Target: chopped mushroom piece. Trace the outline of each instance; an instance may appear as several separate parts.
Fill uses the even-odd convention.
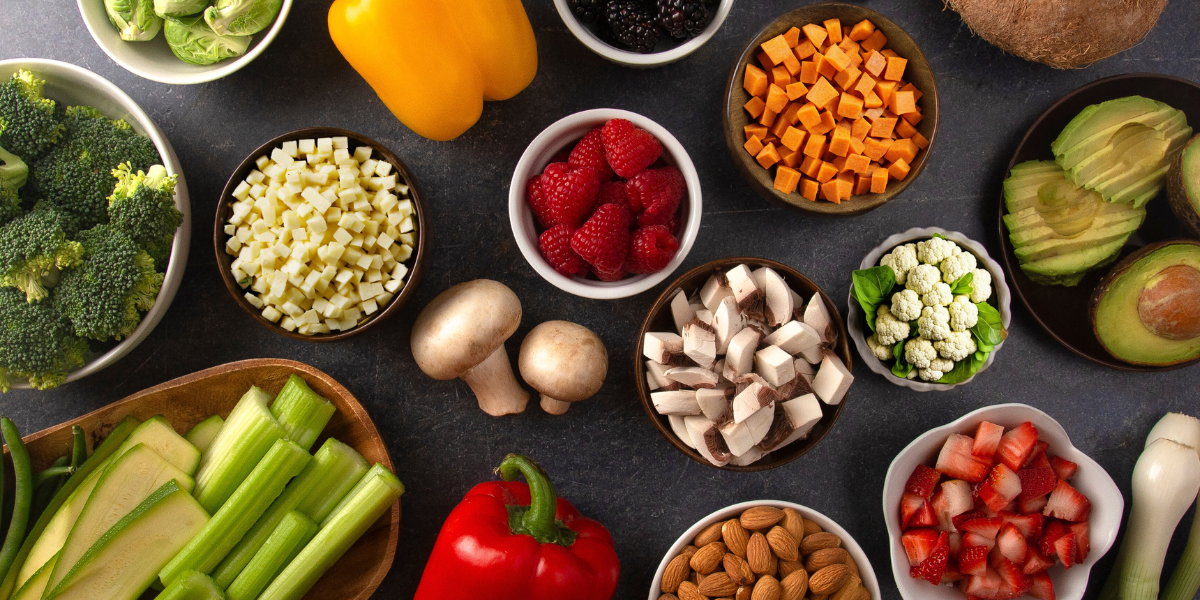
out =
[[[725,297],[714,312],[712,326],[716,334],[716,350],[718,355],[726,354],[730,339],[744,328],[745,324],[742,312],[738,309],[737,304],[732,297]]]
[[[831,354],[827,354],[822,361],[819,369],[813,381],[813,389],[823,402],[830,405],[836,405],[841,402],[854,379],[841,360]]]
[[[821,297],[819,293],[814,293],[805,310],[803,321],[815,329],[821,336],[823,344],[831,345],[835,343],[837,335],[830,316],[824,301]]]
[[[816,374],[816,369],[813,365],[803,358],[797,358],[794,362],[794,366],[797,373],[801,375],[811,383]]]
[[[764,310],[763,303],[765,294],[756,285],[750,269],[745,264],[735,267],[727,272],[725,277],[732,292],[733,297],[737,303],[737,307],[751,319],[763,320]]]
[[[726,368],[721,372],[731,381],[736,377],[751,372],[754,368],[754,355],[760,340],[760,333],[752,328],[745,328],[740,331],[729,341],[725,361]]]
[[[776,346],[772,345],[759,350],[755,355],[755,371],[773,387],[777,388],[792,381],[796,376],[793,359],[790,354]]]
[[[667,415],[671,429],[678,439],[690,448],[695,449],[687,430],[685,423],[685,417],[677,415]]]
[[[764,339],[763,343],[777,346],[792,355],[800,354],[817,346],[821,343],[820,334],[812,327],[805,323],[793,320],[785,324],[773,332]]]
[[[659,413],[665,415],[681,415],[688,416],[701,414],[700,407],[696,400],[696,394],[694,390],[679,390],[675,391],[667,391],[655,392],[651,394],[652,402]]]
[[[685,325],[683,337],[683,353],[698,365],[704,368],[711,368],[716,358],[716,334],[696,320]]]
[[[671,363],[674,355],[683,353],[683,338],[675,333],[663,332],[649,332],[644,336],[643,353],[646,358],[663,365]]]
[[[700,299],[703,305],[710,311],[715,311],[717,307],[723,298],[733,296],[732,292],[725,282],[723,277],[714,273],[700,290]]]
[[[729,422],[719,427],[721,433],[731,454],[738,456],[744,454],[761,441],[767,434],[771,427],[774,416],[774,402],[759,410],[742,422]]]
[[[748,466],[761,459],[766,453],[761,450],[757,445],[739,456],[732,458],[728,464],[738,466]]]
[[[774,399],[774,391],[769,387],[753,381],[746,388],[736,395],[733,401],[734,421],[740,424],[753,414],[771,403]]]
[[[702,413],[713,422],[720,423],[733,419],[732,408],[730,402],[734,388],[728,387],[724,388],[702,389],[696,391],[696,399]]]
[[[713,325],[714,317],[714,313],[706,308],[702,308],[695,311],[695,319],[711,327]]]
[[[765,267],[754,272],[762,271],[763,288],[765,299],[765,318],[768,325],[776,327],[792,319],[794,309],[793,298],[794,294],[781,275],[772,269]]]
[[[669,379],[691,388],[713,388],[717,385],[719,378],[717,374],[707,369],[700,367],[675,367],[665,371],[665,376]]]
[[[608,360],[606,349],[601,339],[589,329],[580,325],[564,321],[549,321],[540,324],[531,330],[522,342],[518,364],[523,379],[531,386],[540,392],[540,406],[549,414],[558,415],[565,414],[571,403],[587,399],[600,390],[607,373]]]
[[[712,464],[718,467],[726,465],[732,457],[719,431],[713,422],[702,416],[690,416],[685,418],[685,424],[693,446],[704,458]]]
[[[764,452],[769,452],[787,445],[805,437],[822,417],[822,411],[820,403],[815,395],[809,394],[776,405],[776,414],[770,430],[762,441],[759,446]]]
[[[672,299],[670,306],[677,331],[681,333],[685,324],[696,318],[695,310],[689,302],[685,293],[680,289]]]
[[[652,391],[669,386],[672,382],[666,378],[665,374],[667,367],[661,364],[651,360],[645,360],[645,364],[647,371],[648,383]]]

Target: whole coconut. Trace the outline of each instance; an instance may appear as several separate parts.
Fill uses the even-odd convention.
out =
[[[1064,69],[1082,67],[1128,49],[1140,41],[1155,24],[1168,0],[945,0],[946,5],[959,13],[964,21],[974,33],[1005,51],[1025,59]]]

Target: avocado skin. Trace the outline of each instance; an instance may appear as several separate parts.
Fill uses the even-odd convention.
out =
[[[1197,204],[1192,201],[1193,196],[1200,201],[1200,189],[1194,189],[1189,192],[1189,187],[1183,175],[1183,162],[1193,154],[1200,153],[1200,145],[1195,142],[1200,138],[1200,133],[1190,139],[1185,147],[1173,161],[1167,177],[1167,184],[1168,198],[1171,209],[1190,237],[1200,238],[1200,214],[1197,210]],[[1200,181],[1194,181],[1192,186],[1200,186]],[[1200,156],[1196,156],[1191,160],[1200,160]]]
[[[1200,360],[1200,338],[1180,342],[1158,337],[1144,327],[1138,314],[1138,304],[1141,292],[1147,280],[1167,267],[1184,264],[1200,268],[1200,242],[1187,239],[1173,239],[1148,245],[1136,251],[1118,263],[1101,281],[1094,290],[1089,303],[1089,315],[1096,338],[1114,358],[1133,365],[1167,367],[1182,367]],[[1179,260],[1180,256],[1186,257],[1187,262]],[[1127,343],[1131,338],[1137,343]]]

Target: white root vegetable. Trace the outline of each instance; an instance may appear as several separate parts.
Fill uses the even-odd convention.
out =
[[[1192,600],[1200,588],[1200,518],[1194,515],[1185,550],[1160,596],[1160,600]],[[1168,413],[1152,429],[1147,440],[1147,446],[1161,437],[1194,447],[1200,453],[1200,419],[1179,413]]]

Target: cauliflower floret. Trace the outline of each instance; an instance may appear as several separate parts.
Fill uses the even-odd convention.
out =
[[[965,275],[973,272],[977,265],[977,261],[974,255],[968,252],[962,252],[944,260],[940,266],[943,281],[949,284],[952,284]]]
[[[894,358],[892,345],[885,345],[880,343],[876,335],[872,335],[866,340],[873,355],[877,358],[882,361],[890,360]]]
[[[888,254],[882,257],[880,261],[880,266],[888,266],[892,268],[895,274],[895,279],[897,284],[902,285],[906,283],[908,271],[919,264],[915,244],[906,244],[895,248]]]
[[[933,288],[927,293],[922,296],[921,300],[925,306],[948,306],[953,300],[953,295],[949,285],[943,282],[939,282],[934,284]]]
[[[929,367],[918,370],[919,376],[922,380],[933,382],[940,380],[945,374],[954,368],[955,362],[944,359],[938,358],[931,361]]]
[[[906,287],[920,294],[928,293],[932,289],[934,284],[941,280],[941,274],[937,267],[932,265],[923,264],[915,267],[908,272]]]
[[[904,346],[905,359],[917,369],[924,369],[928,368],[933,360],[937,359],[937,352],[930,340],[921,337],[908,341]]]
[[[899,320],[893,315],[887,305],[882,305],[878,308],[875,328],[877,341],[881,344],[890,346],[909,337],[910,331],[910,327],[908,322]]]
[[[960,295],[955,297],[952,303],[947,307],[950,314],[950,324],[952,331],[958,332],[965,331],[975,326],[978,320],[978,309],[976,305],[970,301],[969,297],[965,295]]]
[[[992,294],[992,278],[990,272],[984,269],[976,268],[973,272],[972,286],[973,290],[970,296],[970,301],[973,303],[985,302]]]
[[[920,262],[924,264],[936,266],[952,255],[957,245],[946,239],[938,237],[934,237],[917,243],[917,255]]]
[[[918,372],[915,368],[914,370],[910,371],[906,378],[907,379],[911,380],[915,380],[918,376]]]
[[[893,295],[891,309],[892,314],[897,319],[903,321],[912,321],[919,318],[923,305],[921,298],[918,293],[910,289],[906,289]]]
[[[939,341],[934,342],[934,346],[940,355],[944,358],[955,362],[963,360],[977,351],[977,346],[970,331],[963,331],[961,332],[952,332],[943,339]]]
[[[922,314],[918,321],[918,329],[920,337],[933,341],[942,340],[951,334],[951,330],[949,322],[950,316],[947,308],[942,306],[926,307],[922,310]]]

